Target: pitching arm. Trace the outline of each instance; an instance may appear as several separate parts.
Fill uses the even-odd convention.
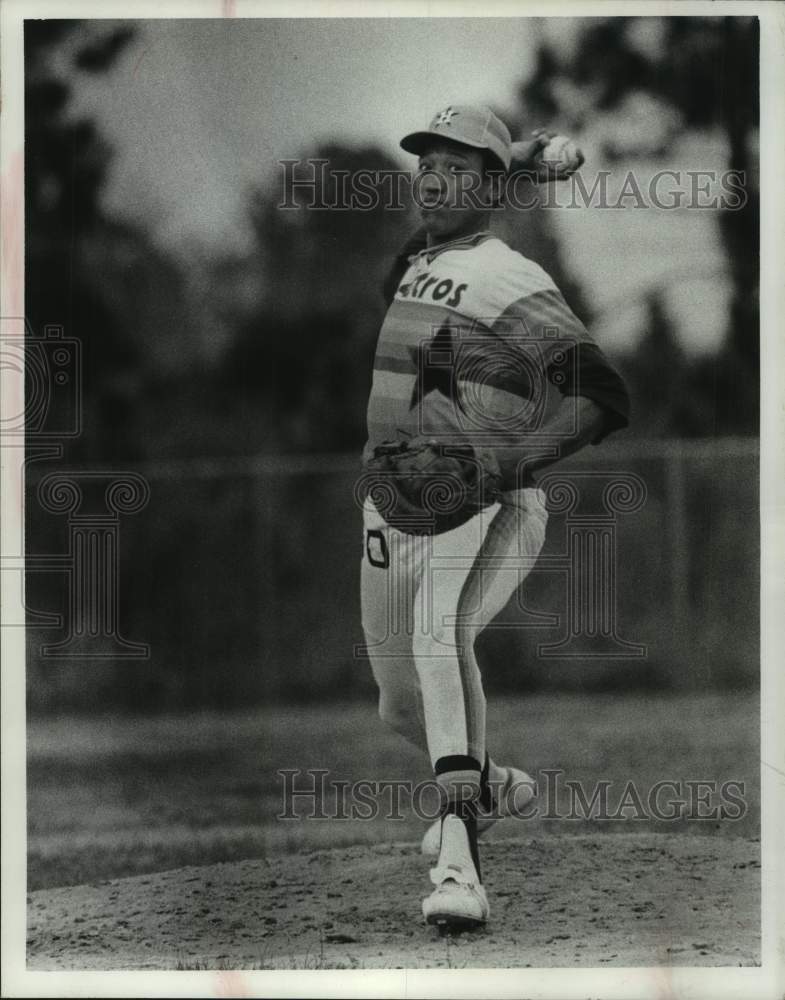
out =
[[[606,411],[592,399],[580,397],[564,398],[555,415],[538,430],[537,437],[546,437],[558,440],[558,456],[537,455],[529,443],[525,442],[518,451],[506,449],[497,455],[505,489],[516,489],[519,483],[525,481],[527,473],[535,472],[565,458],[597,440],[602,435],[606,422]]]

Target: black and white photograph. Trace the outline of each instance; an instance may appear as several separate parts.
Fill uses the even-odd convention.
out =
[[[2,281],[3,996],[241,996],[780,997],[785,990],[781,853],[783,520],[782,191],[785,10],[775,3],[350,6],[307,3],[39,4],[3,4]]]

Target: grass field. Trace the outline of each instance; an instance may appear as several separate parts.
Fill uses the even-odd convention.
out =
[[[269,707],[237,713],[208,713],[153,717],[51,718],[32,720],[28,728],[28,890],[74,885],[183,867],[354,845],[415,841],[426,828],[401,799],[403,819],[275,819],[283,808],[281,769],[327,768],[327,780],[426,780],[430,775],[424,758],[380,724],[372,704]],[[557,834],[670,833],[705,836],[756,838],[759,824],[759,701],[754,694],[713,694],[704,696],[612,696],[542,695],[492,700],[489,704],[489,748],[497,761],[521,765],[534,775],[542,768],[563,769],[565,778],[582,782],[587,789],[602,780],[611,781],[610,800],[617,801],[628,780],[644,795],[657,781],[743,781],[746,812],[738,821],[633,819],[612,821],[535,818],[501,823],[489,834],[491,840]]]

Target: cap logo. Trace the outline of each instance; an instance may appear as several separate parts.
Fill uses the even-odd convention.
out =
[[[459,112],[454,110],[449,105],[446,109],[438,113],[434,121],[434,126],[446,125],[450,125],[452,118],[459,114]]]

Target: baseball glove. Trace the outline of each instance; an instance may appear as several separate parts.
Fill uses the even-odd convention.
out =
[[[435,434],[432,419],[427,424],[416,418],[419,433],[402,431],[399,439],[379,444],[365,466],[366,492],[386,522],[397,529],[410,534],[440,534],[460,526],[477,513],[496,501],[501,490],[502,477],[494,452],[474,446],[466,435],[439,420],[442,426]]]

